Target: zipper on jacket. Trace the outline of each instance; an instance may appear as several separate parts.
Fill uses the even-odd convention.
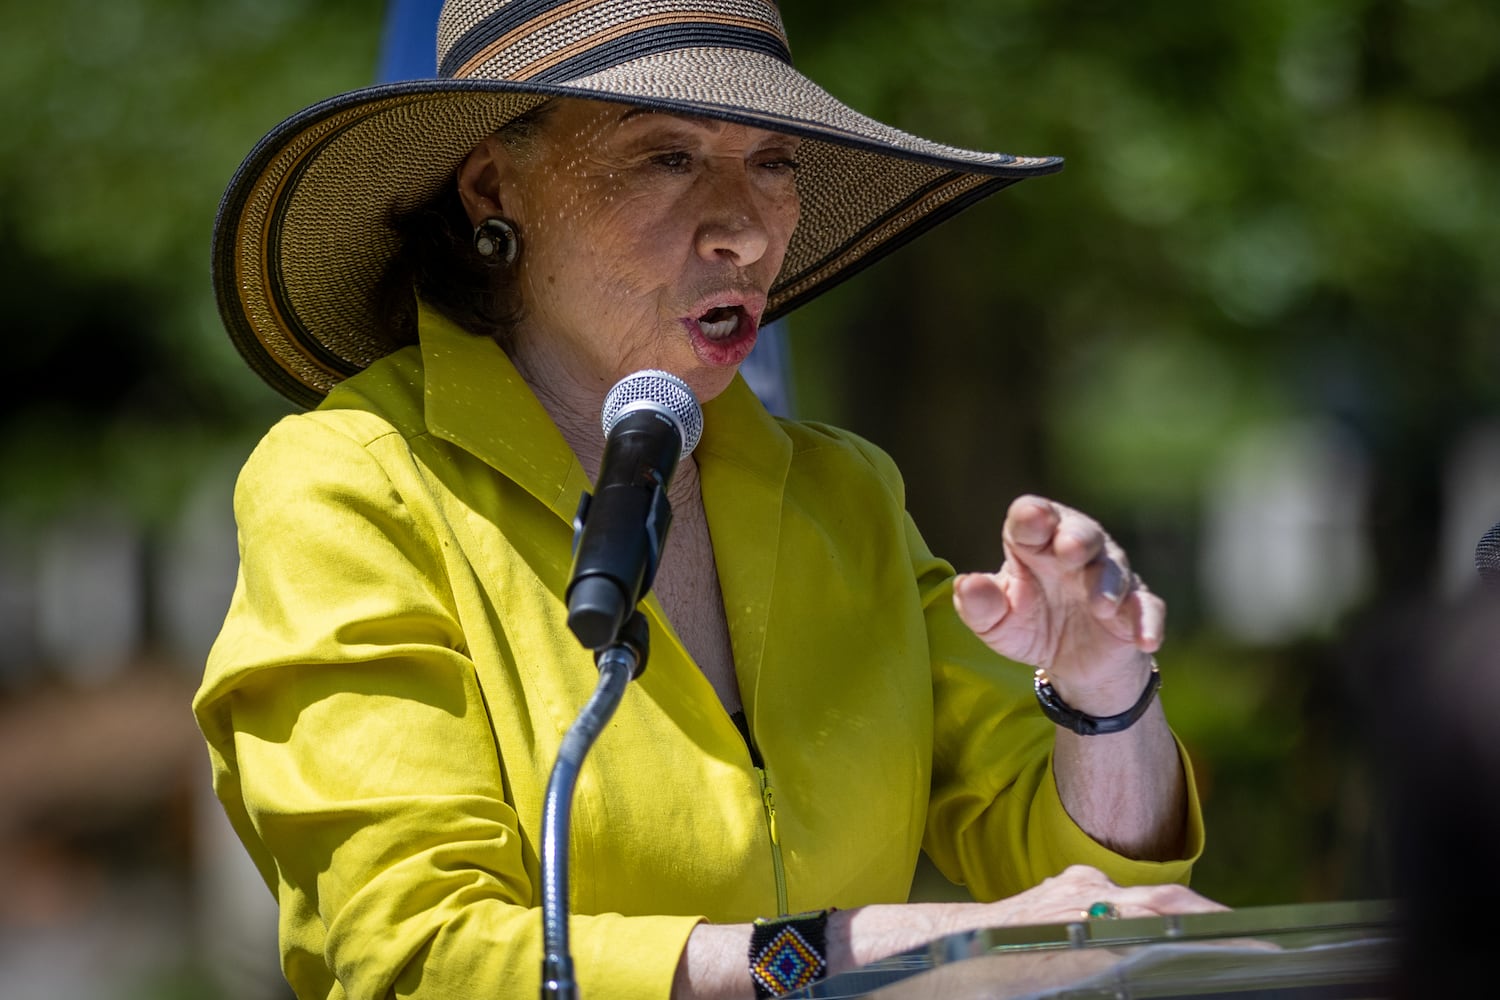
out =
[[[766,770],[756,765],[755,770],[759,781],[761,796],[768,828],[776,886],[778,916],[788,916],[788,903],[786,877],[775,812],[774,791],[770,784]]]
[[[731,718],[746,744],[754,771],[758,779],[761,801],[771,845],[773,868],[775,879],[778,916],[785,916],[789,914],[786,878],[775,811],[774,791],[771,785],[761,756],[751,734],[746,714],[741,710],[731,714]]]

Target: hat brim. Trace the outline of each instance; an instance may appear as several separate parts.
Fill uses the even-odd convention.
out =
[[[780,275],[769,293],[766,321],[774,320],[846,279],[958,211],[1020,179],[1059,171],[1062,159],[970,151],[919,139],[854,112],[785,63],[759,53],[733,49],[687,49],[644,57],[562,84],[477,80],[411,81],[367,87],[325,100],[283,121],[258,143],[233,177],[221,203],[214,230],[213,278],[221,314],[236,346],[256,373],[299,405],[314,406],[341,380],[361,370],[390,349],[378,334],[373,294],[400,240],[390,220],[429,201],[454,180],[457,167],[482,139],[548,99],[574,97],[646,106],[729,121],[803,137],[798,184],[802,212]]]

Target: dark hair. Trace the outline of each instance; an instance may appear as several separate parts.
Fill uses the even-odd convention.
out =
[[[417,343],[417,297],[464,329],[477,335],[496,336],[504,346],[510,330],[520,318],[521,304],[513,267],[494,267],[475,251],[470,231],[472,227],[455,184],[450,184],[436,197],[415,210],[395,217],[390,223],[400,237],[400,248],[387,265],[375,294],[376,317],[382,332],[393,348]]]
[[[455,182],[449,182],[437,196],[416,209],[393,217],[389,223],[399,236],[400,247],[385,268],[375,292],[376,319],[382,334],[393,349],[417,343],[417,297],[471,334],[493,337],[508,350],[512,332],[524,311],[515,266],[493,265],[474,250],[471,224]],[[495,133],[510,150],[521,150],[535,138],[539,126],[549,115],[553,104],[549,101],[522,115]]]

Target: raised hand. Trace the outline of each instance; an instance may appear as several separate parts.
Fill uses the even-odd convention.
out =
[[[1010,504],[1003,531],[1005,559],[998,572],[963,574],[954,583],[954,604],[962,620],[992,649],[1012,659],[1046,670],[1056,689],[1078,709],[1107,715],[1127,707],[1139,695],[1153,652],[1161,646],[1166,606],[1132,571],[1125,553],[1095,520],[1078,511],[1040,496],[1022,496]]]

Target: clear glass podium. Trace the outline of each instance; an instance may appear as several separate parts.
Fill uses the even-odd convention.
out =
[[[1220,913],[1003,928],[954,935],[841,976],[833,977],[789,996],[810,1000],[867,997],[877,1000],[1039,1000],[1135,1000],[1139,998],[1229,998],[1240,1000],[1374,1000],[1383,996],[1396,962],[1394,907],[1386,902],[1342,902],[1247,908]]]

